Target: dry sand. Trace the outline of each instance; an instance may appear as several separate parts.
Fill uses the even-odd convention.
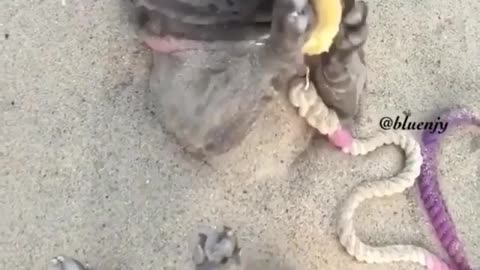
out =
[[[307,142],[305,128],[290,108],[279,100],[242,146],[223,158],[207,164],[200,164],[185,157],[171,138],[163,133],[161,127],[145,107],[144,92],[147,86],[149,52],[136,41],[126,11],[114,0],[67,0],[63,7],[60,0],[4,1],[0,5],[0,86],[0,269],[43,270],[47,259],[59,253],[75,256],[99,269],[190,269],[187,235],[199,224],[228,224],[236,229],[249,258],[262,264],[264,269],[422,269],[412,264],[367,265],[356,262],[342,250],[334,235],[334,217],[336,206],[359,181],[391,176],[399,169],[402,154],[393,147],[386,147],[366,157],[350,157],[330,148],[322,139],[316,139],[306,151],[301,151]],[[362,136],[378,129],[378,120],[384,116],[394,117],[409,109],[416,119],[421,119],[445,107],[459,104],[480,110],[480,2],[476,0],[418,0],[406,1],[387,0],[371,2],[371,36],[367,47],[370,81],[357,131]],[[480,134],[477,127],[451,131],[443,143],[441,154],[441,185],[473,265],[480,268]],[[360,237],[371,244],[414,243],[438,252],[438,245],[417,201],[418,191],[412,190],[389,198],[372,200],[362,206],[356,218]]]

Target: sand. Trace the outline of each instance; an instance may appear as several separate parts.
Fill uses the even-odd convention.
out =
[[[0,86],[0,269],[42,270],[50,257],[59,254],[73,255],[98,269],[191,269],[190,255],[187,245],[188,236],[198,224],[226,224],[235,228],[249,261],[260,264],[264,269],[353,269],[423,269],[417,265],[406,263],[371,265],[359,263],[346,254],[337,241],[334,224],[337,207],[356,183],[391,176],[399,170],[402,158],[401,152],[393,147],[385,147],[365,157],[349,157],[333,149],[320,137],[309,144],[311,132],[281,98],[267,112],[254,131],[238,149],[209,163],[197,162],[184,155],[174,140],[165,133],[145,104],[150,53],[136,40],[125,9],[114,0],[96,1],[49,0],[41,1],[2,1],[0,11]],[[442,0],[404,1],[387,0],[370,2],[371,35],[367,47],[370,81],[356,131],[359,136],[367,136],[379,129],[379,118],[402,116],[403,110],[410,110],[414,119],[426,119],[443,108],[460,104],[480,111],[480,2],[476,0]],[[441,186],[473,265],[480,268],[480,134],[478,128],[451,129],[442,145],[440,162]],[[360,238],[371,244],[417,244],[441,254],[425,214],[419,206],[417,189],[386,198],[369,201],[360,207],[356,220]]]

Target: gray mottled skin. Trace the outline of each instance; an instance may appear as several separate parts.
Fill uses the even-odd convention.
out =
[[[145,7],[150,10],[157,10],[167,17],[175,19],[182,18],[183,22],[194,24],[207,25],[222,23],[240,22],[245,23],[256,21],[269,21],[271,17],[270,10],[272,6],[273,0],[197,0],[193,1],[189,0],[132,0],[136,5]]]
[[[65,256],[57,256],[53,258],[52,258],[50,262],[49,261],[48,269],[46,270],[88,270],[88,269],[75,259]]]
[[[319,94],[327,105],[335,109],[341,118],[352,118],[357,114],[361,95],[367,83],[367,71],[363,46],[367,40],[368,32],[368,28],[366,22],[368,11],[366,3],[360,1],[355,3],[351,10],[344,15],[342,24],[339,33],[336,37],[329,53],[307,58],[307,63],[312,69],[311,77],[316,87]]]
[[[215,228],[204,226],[202,226],[194,236],[192,246],[192,260],[196,270],[222,270],[239,269],[242,265],[240,248],[239,248],[236,237],[232,229],[227,227],[219,228]]]
[[[201,226],[193,235],[191,244],[192,258],[195,270],[226,270],[241,269],[242,265],[240,249],[238,245],[236,237],[233,231],[229,227],[216,228],[205,226]],[[57,256],[51,260],[47,270],[89,270],[75,259],[64,256]]]
[[[311,77],[325,103],[336,110],[342,118],[353,118],[358,111],[359,99],[366,82],[366,70],[363,52],[363,45],[367,38],[367,10],[365,2],[345,2],[342,27],[329,53],[314,57],[304,57],[300,52],[316,18],[307,0],[247,1],[229,0],[193,1],[181,0],[132,0],[136,6],[141,36],[159,36],[170,35],[197,41],[202,45],[198,48],[170,53],[153,52],[154,59],[150,79],[150,94],[149,99],[165,129],[174,135],[187,151],[202,156],[216,155],[226,152],[241,143],[262,113],[268,102],[280,91],[285,92],[288,88],[288,81],[295,76],[305,76],[305,64],[311,68]],[[234,3],[226,6],[221,3]]]

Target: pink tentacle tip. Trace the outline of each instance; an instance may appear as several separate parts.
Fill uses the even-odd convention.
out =
[[[427,269],[430,270],[452,270],[446,263],[441,260],[437,258],[432,256],[428,256],[426,259]]]
[[[329,141],[334,145],[342,149],[348,148],[352,145],[353,141],[353,140],[352,136],[348,130],[342,128],[338,128],[333,134],[329,135]]]

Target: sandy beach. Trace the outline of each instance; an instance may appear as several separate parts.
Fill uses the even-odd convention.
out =
[[[190,159],[163,129],[144,101],[152,54],[137,40],[127,12],[116,0],[95,1],[49,0],[4,0],[0,7],[0,270],[46,270],[46,263],[53,256],[59,254],[74,256],[99,270],[192,269],[187,239],[197,225],[229,225],[235,229],[249,262],[267,270],[377,270],[424,269],[416,264],[400,263],[371,265],[357,262],[343,250],[335,233],[335,219],[338,206],[354,186],[362,181],[377,180],[394,175],[402,166],[402,153],[394,147],[384,147],[367,156],[353,157],[334,149],[321,137],[310,140],[312,132],[289,105],[280,98],[271,105],[254,130],[240,146],[230,153],[206,163]],[[476,0],[420,0],[404,1],[370,1],[370,37],[366,46],[369,71],[369,84],[355,130],[357,136],[368,136],[380,129],[379,120],[383,117],[402,117],[405,110],[411,111],[411,121],[429,120],[442,109],[459,105],[480,111],[480,2]],[[440,184],[472,265],[480,269],[480,131],[477,126],[448,130],[440,151]],[[371,245],[416,244],[443,256],[418,198],[418,190],[414,188],[391,197],[369,201],[361,206],[355,219],[359,236]]]

